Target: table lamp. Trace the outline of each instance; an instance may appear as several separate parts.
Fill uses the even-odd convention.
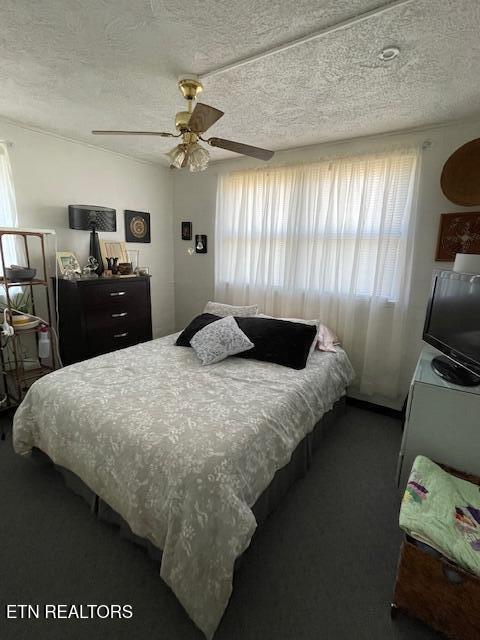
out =
[[[103,273],[104,269],[103,261],[100,250],[98,231],[105,232],[116,232],[116,210],[105,207],[90,205],[68,205],[69,219],[69,228],[79,230],[91,230],[89,255],[94,257],[98,262],[99,266],[96,272],[99,276]]]
[[[457,272],[471,274],[480,274],[480,254],[475,254],[457,253],[456,256],[453,268],[453,272]]]

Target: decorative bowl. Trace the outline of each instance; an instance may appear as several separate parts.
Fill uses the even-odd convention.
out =
[[[15,331],[20,331],[34,328],[39,325],[40,321],[36,319],[32,319],[30,316],[24,315],[12,315],[12,324]]]
[[[119,263],[117,269],[118,267],[118,273],[121,275],[131,275],[133,271],[131,263]]]
[[[34,268],[20,267],[22,268],[14,268],[10,267],[5,269],[6,278],[13,282],[30,281],[35,277],[36,273],[36,269]]]

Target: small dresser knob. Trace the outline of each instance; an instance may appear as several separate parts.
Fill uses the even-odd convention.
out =
[[[127,336],[128,334],[128,332],[124,332],[119,334],[114,334],[113,338],[122,338]]]
[[[126,317],[128,314],[128,312],[123,312],[119,313],[115,313],[111,314],[112,319],[113,318]]]
[[[122,296],[126,294],[126,292],[124,291],[120,291],[116,292],[112,292],[111,291],[110,296]]]

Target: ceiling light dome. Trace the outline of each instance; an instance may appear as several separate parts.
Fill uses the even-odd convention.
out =
[[[176,168],[180,169],[184,164],[187,153],[187,145],[183,144],[179,144],[166,154],[170,159],[170,166]]]
[[[187,166],[190,172],[199,172],[205,170],[208,166],[210,156],[207,150],[196,142],[186,142],[178,145],[166,154],[170,160],[170,166],[174,168],[180,169]]]
[[[192,143],[194,144],[189,145],[188,158],[188,167],[190,172],[199,172],[205,170],[208,166],[210,156],[207,150],[197,143]]]

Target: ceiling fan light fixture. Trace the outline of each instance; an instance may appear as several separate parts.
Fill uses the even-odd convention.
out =
[[[188,167],[190,172],[197,172],[204,171],[208,166],[210,155],[207,150],[197,143],[193,143],[189,145],[188,156]]]
[[[179,169],[181,169],[183,165],[187,151],[186,149],[186,145],[182,144],[179,144],[166,154],[170,159],[170,166]]]
[[[194,108],[193,106],[203,88],[197,77],[190,76],[179,78],[179,87],[188,104],[188,111],[178,111],[175,120],[176,133],[161,131],[103,130],[93,130],[91,134],[100,135],[135,135],[180,138],[182,142],[165,154],[169,157],[170,167],[180,169],[188,167],[189,171],[193,173],[203,171],[208,167],[210,157],[208,151],[197,143],[199,139],[211,146],[265,161],[269,160],[275,155],[273,151],[216,137],[206,139],[201,136],[224,115],[223,111],[203,103],[197,103]]]

